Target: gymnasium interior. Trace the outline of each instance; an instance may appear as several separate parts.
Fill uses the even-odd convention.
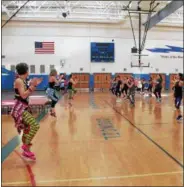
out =
[[[183,120],[176,120],[178,109],[183,116],[183,99],[179,109],[175,108],[174,97],[174,87],[179,73],[183,74],[183,1],[159,1],[155,0],[147,1],[73,1],[66,0],[62,1],[31,1],[1,1],[1,123],[1,165],[2,171],[1,186],[183,186]],[[29,97],[29,106],[35,119],[39,125],[39,130],[33,139],[31,149],[36,156],[36,161],[28,161],[21,155],[22,135],[18,133],[11,112],[15,104],[15,84],[17,72],[16,67],[20,63],[26,63],[29,68],[29,74],[28,79],[41,78],[41,82]],[[135,90],[135,104],[133,107],[128,99],[122,97],[117,102],[117,96],[111,92],[112,82],[118,77],[122,82],[131,79],[139,81],[144,80],[146,85],[143,91]],[[66,92],[57,91],[58,100],[55,107],[56,117],[50,115],[51,104],[46,91],[49,85],[50,73],[54,68],[57,72],[57,77],[62,74],[66,78]],[[149,79],[157,80],[158,74],[162,80],[162,98],[159,103],[154,94],[150,96],[148,92]],[[70,104],[69,93],[67,89],[71,73],[76,81],[73,86],[76,91]]]

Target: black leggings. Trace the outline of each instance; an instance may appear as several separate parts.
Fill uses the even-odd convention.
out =
[[[112,94],[115,94],[116,90],[115,86],[114,88],[113,86],[111,89]]]
[[[51,101],[51,108],[54,108],[58,101],[58,98],[55,94],[54,92],[53,97]]]
[[[147,91],[152,93],[152,87],[153,86],[149,85],[148,89],[149,90]]]
[[[145,84],[142,84],[142,88],[141,91],[144,92],[145,86]]]
[[[118,98],[119,96],[120,98],[121,94],[120,88],[116,88],[115,94]]]
[[[162,88],[155,88],[154,92],[155,96],[157,99],[160,98],[161,98],[161,92]]]
[[[126,96],[128,92],[128,88],[127,87],[123,87],[122,92],[123,94],[125,91]]]

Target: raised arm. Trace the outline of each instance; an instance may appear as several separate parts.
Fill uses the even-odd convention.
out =
[[[34,85],[33,82],[29,87],[29,89],[25,91],[24,84],[22,80],[18,78],[18,80],[17,78],[14,84],[14,88],[18,89],[20,96],[24,99],[25,99],[34,91],[36,87],[36,83],[34,81]]]

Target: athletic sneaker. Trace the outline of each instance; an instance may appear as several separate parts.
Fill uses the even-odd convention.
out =
[[[56,113],[54,111],[53,113],[51,109],[50,111],[50,115],[54,117],[56,117]]]
[[[32,152],[28,151],[24,151],[22,154],[23,157],[29,161],[35,161],[36,159],[36,157],[34,156],[32,156]]]
[[[158,98],[157,101],[159,103],[162,101]]]
[[[182,116],[180,115],[175,119],[178,121],[182,120]]]
[[[50,115],[54,117],[56,117],[56,113],[55,112],[51,112]]]
[[[24,152],[29,152],[29,155],[34,157],[35,156],[33,152],[30,151],[30,147],[33,145],[31,144],[28,145],[24,144],[21,146],[21,148],[23,151]]]

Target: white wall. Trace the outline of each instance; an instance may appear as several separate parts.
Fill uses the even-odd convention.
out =
[[[36,74],[40,74],[40,65],[45,63],[47,74],[49,71],[49,65],[54,64],[59,70],[59,72],[64,72],[68,73],[75,72],[80,72],[80,68],[84,68],[83,72],[88,72],[92,73],[97,72],[102,72],[102,68],[105,68],[105,72],[110,72],[114,73],[119,72],[123,72],[123,68],[127,68],[127,72],[141,73],[139,68],[131,68],[130,64],[131,60],[131,49],[134,45],[134,43],[131,30],[122,28],[121,26],[85,24],[81,24],[37,23],[21,23],[17,24],[13,24],[2,29],[2,54],[6,56],[1,63],[9,69],[11,64],[16,64],[20,62],[25,62],[31,65],[32,64],[36,65]],[[154,73],[158,67],[160,73],[175,73],[175,69],[179,69],[179,71],[183,71],[183,58],[174,59],[170,58],[166,59],[160,56],[166,54],[156,54],[145,50],[143,54],[149,54],[149,57],[143,59],[144,63],[151,62],[151,68],[143,68],[142,73]],[[165,47],[165,45],[174,45],[182,47],[183,45],[183,35],[182,30],[168,31],[153,30],[148,33],[145,49],[146,48]],[[115,46],[115,63],[110,64],[100,63],[99,64],[90,62],[90,42],[111,42],[114,38]],[[55,41],[55,55],[38,55],[34,54],[34,41]],[[60,68],[60,60],[65,58],[66,62],[64,68]],[[171,56],[175,55],[183,57],[183,53],[170,53],[166,56]]]

